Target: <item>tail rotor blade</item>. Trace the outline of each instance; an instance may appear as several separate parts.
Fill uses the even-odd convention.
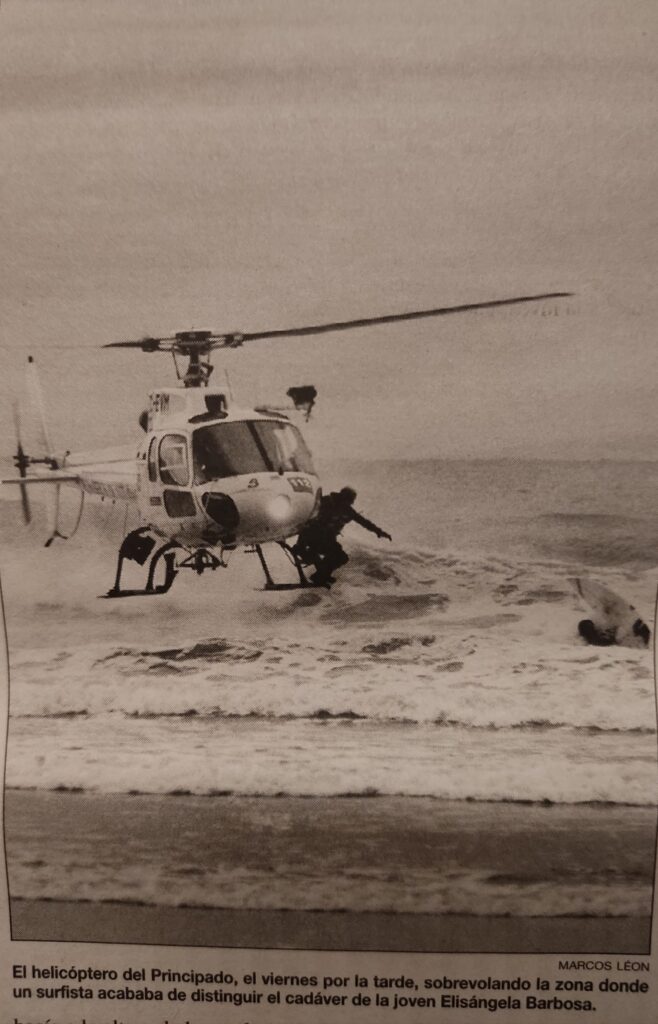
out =
[[[26,485],[22,484],[19,487],[21,498],[21,503],[23,518],[26,525],[30,523],[32,518],[31,513],[31,509]]]
[[[25,453],[22,444],[20,417],[19,407],[17,402],[13,402],[13,411],[14,425],[17,444],[17,449],[15,459],[15,463],[20,477],[24,479],[27,475],[27,467],[29,464],[29,458]],[[27,487],[24,485],[19,485],[23,518],[25,523],[29,524],[32,519]]]

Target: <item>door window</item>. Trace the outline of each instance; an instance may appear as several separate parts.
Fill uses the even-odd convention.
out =
[[[186,486],[189,482],[189,465],[187,451],[187,439],[185,435],[175,434],[169,434],[162,438],[159,448],[159,469],[161,481],[165,484],[182,486]]]

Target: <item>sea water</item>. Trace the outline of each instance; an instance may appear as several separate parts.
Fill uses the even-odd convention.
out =
[[[113,578],[112,546],[126,524],[125,509],[106,507],[68,543],[41,551],[14,526],[5,526],[2,573],[11,663],[11,711],[6,785],[10,788],[124,794],[332,797],[362,795],[476,802],[653,806],[656,802],[656,711],[651,650],[645,647],[590,647],[578,638],[577,622],[587,614],[571,581],[580,575],[597,579],[630,601],[653,627],[658,531],[655,515],[656,473],[653,463],[475,462],[345,463],[327,467],[326,488],[348,482],[358,490],[357,508],[393,534],[393,542],[379,541],[351,525],[342,538],[351,558],[332,591],[261,592],[256,557],[236,552],[227,568],[201,578],[181,573],[169,595],[99,601]],[[294,578],[281,552],[272,562],[278,578]],[[650,886],[645,880],[635,909],[646,908]],[[609,878],[601,906],[611,913]]]

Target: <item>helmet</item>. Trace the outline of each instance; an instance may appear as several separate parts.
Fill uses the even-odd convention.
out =
[[[352,487],[346,486],[341,489],[339,493],[342,499],[343,498],[347,503],[351,504],[355,501],[357,494],[355,490]]]

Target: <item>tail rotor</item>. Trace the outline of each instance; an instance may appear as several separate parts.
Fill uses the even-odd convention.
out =
[[[22,443],[22,438],[19,406],[17,401],[13,402],[13,415],[17,449],[14,458],[14,463],[22,480],[27,477],[27,468],[30,464],[30,459],[25,452]],[[26,485],[20,483],[19,487],[21,496],[22,513],[24,521],[28,525],[32,520],[31,509]]]
[[[20,481],[27,480],[29,466],[40,464],[55,470],[59,468],[58,461],[53,453],[53,448],[47,424],[43,396],[36,366],[32,356],[29,355],[26,370],[26,400],[23,404],[23,411],[27,412],[31,427],[28,440],[31,447],[36,441],[37,456],[27,454],[23,445],[23,434],[21,420],[21,406],[16,399],[13,404],[13,417],[16,442],[16,453],[14,457],[14,463],[19,475]],[[27,525],[33,520],[27,485],[19,481],[23,519]],[[56,510],[59,504],[59,487],[57,487]]]

